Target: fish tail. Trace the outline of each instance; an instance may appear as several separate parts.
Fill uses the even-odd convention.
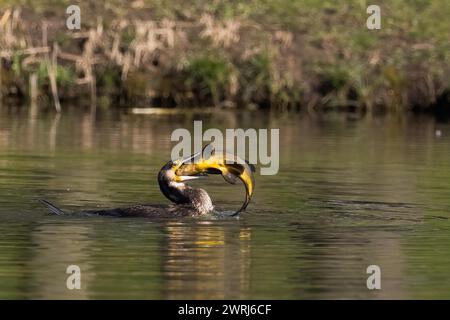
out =
[[[64,211],[63,211],[51,203],[43,199],[40,199],[39,202],[44,205],[47,209],[54,214],[59,215],[63,215],[65,214]]]

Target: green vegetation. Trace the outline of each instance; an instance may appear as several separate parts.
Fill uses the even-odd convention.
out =
[[[347,2],[308,0],[197,1],[193,4],[181,0],[99,1],[86,1],[80,4],[82,28],[79,33],[65,29],[67,1],[44,0],[39,2],[0,0],[0,40],[2,55],[2,92],[4,99],[28,91],[28,77],[38,69],[40,95],[50,95],[46,71],[45,65],[56,51],[56,79],[61,96],[79,97],[93,90],[96,95],[107,95],[109,101],[120,100],[126,104],[190,106],[196,105],[237,106],[257,105],[281,110],[316,107],[340,108],[344,107],[369,108],[381,107],[399,110],[450,105],[450,5],[448,1],[403,0],[377,1],[381,8],[382,26],[381,30],[367,30],[366,25],[368,1],[352,0]],[[42,30],[40,26],[44,21],[48,26],[48,44],[42,43]],[[26,51],[38,47],[49,47],[49,53]]]
[[[224,60],[219,57],[199,56],[201,57],[195,57],[189,61],[184,69],[186,82],[187,87],[193,91],[198,89],[197,96],[202,100],[208,99],[209,94],[215,106],[219,105],[221,99],[220,94],[232,90],[229,89],[232,76],[232,68],[227,61]]]

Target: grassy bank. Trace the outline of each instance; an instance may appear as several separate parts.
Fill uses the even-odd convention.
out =
[[[242,107],[249,106],[268,107],[279,110],[305,108],[385,108],[399,110],[417,108],[450,107],[450,5],[449,1],[403,0],[377,1],[382,13],[382,29],[368,31],[366,24],[368,2],[359,0],[341,1],[296,0],[198,1],[193,4],[182,0],[84,1],[79,3],[81,10],[81,31],[66,30],[66,9],[73,1],[44,0],[39,2],[0,0],[1,90],[3,101],[10,99],[50,100],[87,99],[98,105],[155,105],[185,107],[194,106]]]

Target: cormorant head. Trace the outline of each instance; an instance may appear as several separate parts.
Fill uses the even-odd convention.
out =
[[[168,161],[161,169],[158,175],[158,181],[160,188],[161,192],[170,200],[175,203],[180,204],[187,204],[191,202],[191,200],[188,195],[184,192],[187,186],[183,182],[199,178],[193,174],[184,176],[176,174],[176,170],[183,164],[182,160]]]
[[[197,179],[200,175],[215,174],[221,174],[227,183],[235,184],[238,179],[242,181],[246,189],[246,196],[244,204],[241,207],[235,214],[245,210],[251,199],[254,191],[255,184],[253,174],[255,171],[255,167],[247,162],[233,155],[223,152],[216,152],[212,144],[209,144],[204,147],[202,151],[195,154],[185,159],[174,162],[173,165],[175,178],[185,182],[188,179]]]

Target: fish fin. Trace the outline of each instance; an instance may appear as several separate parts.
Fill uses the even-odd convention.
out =
[[[246,160],[245,161],[250,168],[252,172],[256,172],[256,167],[255,165],[250,163]]]
[[[232,173],[230,172],[222,172],[222,175],[225,181],[231,184],[236,184],[238,177]]]
[[[215,155],[215,148],[213,143],[208,143],[210,144],[205,145],[202,151],[202,156],[204,160],[208,160],[210,157]]]

